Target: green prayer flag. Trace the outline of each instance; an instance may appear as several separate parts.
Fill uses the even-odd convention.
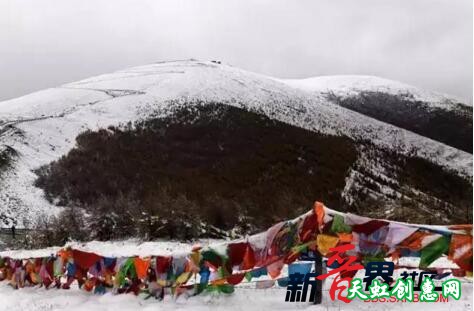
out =
[[[206,287],[206,291],[209,292],[216,292],[221,293],[230,294],[234,292],[234,286],[229,284],[223,284],[221,285],[210,285]]]
[[[194,289],[195,287],[195,291],[194,295],[197,295],[203,292],[208,286],[207,284],[195,284]]]
[[[345,225],[344,217],[340,215],[336,214],[337,215],[334,215],[332,223],[331,230],[334,233],[351,233],[352,231],[352,227],[346,224]]]
[[[133,278],[137,277],[134,263],[134,259],[131,257],[130,259],[129,257],[123,265],[121,269],[124,275],[131,277],[129,278]]]
[[[250,272],[246,272],[248,273],[245,273],[245,279],[250,282],[252,278],[252,274]]]
[[[229,275],[226,270],[225,270],[223,266],[222,266],[218,268],[217,273],[219,277],[220,278],[224,278],[228,276]]]
[[[420,268],[426,268],[437,259],[449,251],[450,236],[443,236],[429,244],[421,250]]]
[[[126,282],[124,274],[122,271],[119,271],[116,275],[116,281],[120,287],[125,285],[125,280]]]
[[[212,249],[209,249],[201,252],[202,260],[203,261],[207,261],[216,266],[221,266],[225,258]]]
[[[234,292],[234,286],[233,286],[229,284],[224,284],[222,285],[218,285],[218,291],[221,293],[230,294]]]
[[[292,249],[293,252],[300,253],[307,251],[308,245],[308,243],[305,243],[305,244],[294,246]]]

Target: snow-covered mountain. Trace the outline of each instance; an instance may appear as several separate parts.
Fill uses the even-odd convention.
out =
[[[306,79],[296,80],[283,80],[290,85],[316,95],[324,96],[329,101],[384,122],[409,130],[413,132],[444,143],[472,154],[472,104],[464,104],[462,100],[449,95],[426,91],[415,87],[398,82],[371,76],[323,76]]]
[[[346,137],[357,142],[359,155],[356,162],[347,172],[345,189],[340,194],[349,205],[355,202],[362,188],[366,189],[368,180],[377,187],[367,194],[375,199],[389,197],[393,199],[392,206],[384,206],[383,213],[390,214],[395,206],[394,200],[409,197],[415,198],[428,213],[430,201],[424,199],[432,196],[429,190],[421,188],[406,189],[406,185],[400,185],[396,177],[399,173],[387,159],[396,154],[406,157],[427,160],[436,167],[471,183],[472,175],[472,152],[467,152],[436,139],[436,135],[428,137],[384,120],[380,115],[370,115],[334,99],[348,98],[369,91],[409,98],[428,107],[425,112],[429,114],[431,108],[444,111],[461,110],[467,114],[472,129],[472,107],[452,98],[424,91],[392,81],[370,77],[325,77],[300,80],[281,80],[253,73],[220,63],[191,60],[164,62],[131,68],[59,86],[0,103],[0,214],[6,224],[14,220],[20,223],[34,220],[39,213],[56,213],[59,207],[45,199],[44,191],[34,185],[37,178],[35,170],[54,161],[67,154],[75,145],[77,136],[87,130],[94,130],[159,116],[169,116],[180,107],[197,103],[219,103],[251,111],[292,126],[319,133]],[[439,195],[433,199],[451,211],[460,208],[459,204],[448,200]],[[448,186],[442,192],[450,192]]]
[[[361,92],[367,91],[388,93],[392,95],[409,96],[414,100],[416,100],[430,103],[430,106],[451,109],[453,102],[462,102],[462,100],[450,95],[428,91],[400,82],[374,76],[356,75],[335,75],[331,76],[321,76],[303,79],[292,79],[280,80],[286,83],[297,88],[310,92],[318,93],[323,93],[332,92],[338,95],[346,97],[357,95]]]

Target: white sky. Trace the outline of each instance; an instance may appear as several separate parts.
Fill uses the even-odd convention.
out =
[[[249,70],[283,78],[294,78],[338,74],[369,74],[397,80],[431,90],[452,94],[472,102],[472,50],[473,46],[472,21],[472,0],[287,0],[245,1],[241,0],[189,1],[168,0],[0,0],[0,100],[19,96],[30,92],[122,68],[164,60],[194,58],[206,60],[215,59]]]

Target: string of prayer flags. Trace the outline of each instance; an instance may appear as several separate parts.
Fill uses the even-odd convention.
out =
[[[395,261],[404,256],[420,256],[420,269],[428,269],[440,256],[445,256],[459,267],[450,271],[454,275],[472,274],[473,243],[472,234],[472,225],[436,226],[416,225],[369,218],[351,214],[346,214],[331,210],[319,202],[315,202],[312,210],[295,219],[278,223],[265,232],[212,247],[194,246],[191,252],[165,256],[131,257],[107,257],[77,249],[65,248],[53,255],[40,258],[26,258],[18,259],[0,256],[0,280],[9,281],[15,289],[27,286],[39,286],[69,289],[72,283],[77,282],[80,288],[98,294],[102,294],[108,291],[115,293],[131,293],[138,294],[144,291],[160,300],[168,293],[176,297],[188,291],[194,295],[207,291],[225,293],[232,293],[235,285],[264,276],[271,279],[257,280],[256,288],[266,288],[273,286],[276,280],[281,285],[289,280],[281,276],[284,266],[288,264],[288,272],[305,274],[311,271],[311,262],[294,262],[306,258],[311,254],[329,257],[331,253],[330,249],[350,243],[355,247],[347,253],[356,257],[359,263],[390,258]]]

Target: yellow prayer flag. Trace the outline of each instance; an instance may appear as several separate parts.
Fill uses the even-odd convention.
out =
[[[319,251],[322,255],[327,255],[325,254],[329,253],[329,249],[335,247],[337,244],[340,238],[324,234],[319,234],[317,237],[317,247]]]

